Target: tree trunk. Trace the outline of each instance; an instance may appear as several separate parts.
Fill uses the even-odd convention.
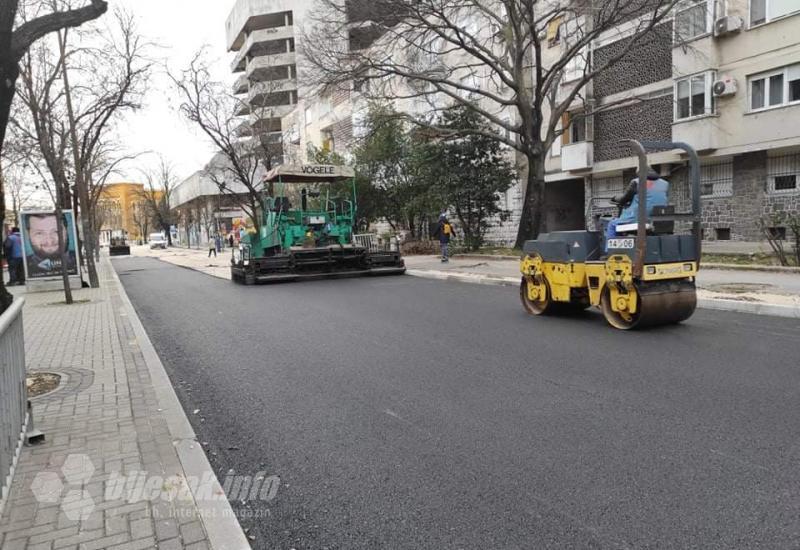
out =
[[[515,243],[515,248],[521,249],[526,241],[537,238],[540,230],[544,203],[544,164],[543,159],[536,155],[527,155],[528,166],[526,184],[521,218]]]
[[[91,224],[91,202],[88,189],[87,179],[79,149],[77,130],[77,125],[73,108],[71,90],[68,74],[66,47],[66,33],[59,32],[58,37],[62,66],[62,78],[64,86],[64,95],[67,111],[67,115],[72,145],[75,173],[77,202],[80,208],[80,217],[83,236],[84,255],[91,288],[99,288],[99,280],[94,259],[94,237]],[[74,212],[77,224],[78,211]],[[75,252],[80,252],[80,246]]]
[[[58,242],[59,248],[62,252],[61,257],[61,271],[65,297],[65,301],[68,305],[73,304],[73,300],[68,270],[69,250],[64,246],[65,240],[63,217],[63,211],[59,203],[56,207],[56,219]],[[81,268],[77,263],[77,257],[76,260],[76,267]],[[78,253],[77,244],[76,242],[76,254]]]
[[[13,295],[8,292],[5,285],[5,280],[0,266],[0,314],[1,314],[10,306],[14,299]],[[4,225],[5,217],[5,196],[3,191],[4,183],[2,172],[2,167],[0,167],[0,230],[1,230]],[[0,246],[0,265],[1,267],[4,255],[3,251],[3,247]],[[2,236],[0,231],[0,238]]]
[[[9,121],[11,107],[16,90],[15,84],[19,75],[19,68],[17,64],[9,59],[2,59],[2,57],[11,57],[11,52],[0,52],[0,154],[2,151],[7,126]],[[3,210],[3,216],[5,211]]]

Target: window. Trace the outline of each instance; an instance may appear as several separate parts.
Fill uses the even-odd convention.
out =
[[[771,238],[775,240],[786,240],[786,227],[782,227],[769,227],[768,230]]]
[[[571,123],[569,131],[570,137],[570,143],[578,143],[586,141],[586,117],[581,117],[577,120],[575,120]]]
[[[800,4],[795,0],[750,0],[750,25],[756,25],[768,22],[773,20],[796,12],[800,12]]]
[[[749,77],[750,103],[750,110],[753,111],[800,102],[800,63],[771,72]]]
[[[585,40],[584,33],[584,29],[578,19],[572,18],[560,25],[559,30],[559,37],[565,55],[572,48],[583,40]],[[568,82],[576,80],[584,76],[588,63],[589,50],[587,46],[573,53],[566,63],[562,80]]]
[[[731,196],[733,187],[733,165],[732,161],[725,162],[701,166],[701,196],[710,198]]]
[[[797,188],[797,177],[796,173],[791,175],[787,175],[777,176],[774,179],[774,191],[786,191],[793,190]]]
[[[715,228],[715,234],[716,240],[731,240],[731,232],[730,228]]]
[[[705,73],[678,80],[675,85],[675,95],[676,99],[675,114],[675,120],[681,120],[704,115],[713,114],[714,110],[713,96],[711,92],[711,88],[714,78],[714,73]]]
[[[335,152],[335,141],[334,136],[332,130],[324,130],[321,132],[322,144],[322,150],[326,152]]]
[[[674,42],[679,43],[688,41],[700,36],[708,33],[710,29],[710,12],[708,4],[706,0],[689,0],[680,3],[676,9],[674,25]]]
[[[767,167],[767,188],[768,192],[778,194],[793,193],[798,191],[798,179],[800,179],[800,154],[795,154],[768,158]]]
[[[561,144],[566,145],[583,142],[587,141],[587,117],[582,113],[565,113],[562,117],[560,127],[565,129],[561,136]]]

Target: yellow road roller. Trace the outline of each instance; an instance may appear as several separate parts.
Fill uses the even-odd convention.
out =
[[[533,315],[543,315],[563,311],[599,307],[610,325],[618,329],[627,330],[639,327],[677,323],[689,319],[697,306],[695,278],[699,268],[701,253],[701,229],[700,168],[697,152],[686,143],[642,142],[629,140],[639,159],[638,208],[636,222],[617,226],[615,238],[606,239],[601,231],[562,231],[547,233],[525,243],[520,266],[522,275],[520,295],[524,310]],[[692,198],[692,213],[675,213],[672,206],[657,207],[647,212],[648,150],[667,150],[680,149],[688,156]],[[691,223],[691,234],[682,235],[674,234],[675,221]]]

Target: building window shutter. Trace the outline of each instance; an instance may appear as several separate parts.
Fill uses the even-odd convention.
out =
[[[546,39],[551,46],[559,41],[559,31],[563,20],[563,16],[557,16],[552,19],[548,22],[546,34]]]
[[[561,126],[563,130],[561,137],[561,141],[562,145],[568,145],[570,142],[571,122],[569,113],[564,113],[561,118]]]

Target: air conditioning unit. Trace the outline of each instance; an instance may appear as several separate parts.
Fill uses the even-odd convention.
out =
[[[720,37],[731,34],[740,32],[743,28],[744,22],[743,18],[736,16],[727,16],[716,19],[714,26],[714,37]]]
[[[729,76],[724,76],[713,83],[712,90],[714,96],[719,97],[734,95],[737,91],[738,87],[736,80]]]

